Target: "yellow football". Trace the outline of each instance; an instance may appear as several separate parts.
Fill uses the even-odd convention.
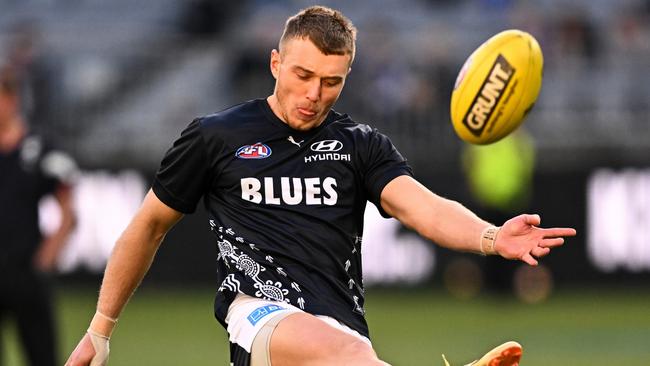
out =
[[[543,56],[540,46],[533,36],[520,30],[506,30],[493,36],[476,49],[465,62],[457,77],[451,99],[451,120],[457,135],[464,141],[475,144],[487,144],[495,142],[506,136],[520,125],[533,106],[541,90],[543,67]]]

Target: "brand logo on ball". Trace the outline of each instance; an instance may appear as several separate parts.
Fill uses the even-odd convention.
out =
[[[476,136],[480,136],[486,127],[489,120],[495,110],[516,70],[512,66],[500,53],[491,68],[479,91],[472,102],[463,120],[463,124]]]
[[[340,141],[336,140],[324,140],[312,144],[310,147],[312,151],[319,152],[334,152],[338,151],[342,149],[343,145]]]
[[[235,156],[241,159],[261,159],[268,158],[272,153],[272,149],[267,145],[259,142],[252,145],[246,145],[241,147],[236,151]]]

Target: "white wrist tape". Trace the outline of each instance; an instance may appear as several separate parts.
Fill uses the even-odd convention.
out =
[[[103,337],[110,338],[113,330],[117,322],[117,319],[108,316],[104,314],[97,310],[90,324],[89,330],[92,330],[93,333]]]
[[[109,345],[109,337],[107,337],[97,333],[90,329],[86,332],[89,334],[93,347],[95,351],[95,355],[91,361],[90,366],[103,366],[107,365],[108,361],[110,348]]]
[[[99,311],[96,311],[96,315],[97,315],[105,319],[114,324],[118,323],[116,318],[109,317],[109,316],[104,314]]]
[[[96,353],[89,366],[103,366],[107,365],[109,354],[109,341],[113,330],[117,322],[117,319],[108,316],[97,310],[87,331],[89,335],[94,349]]]
[[[480,249],[482,255],[493,255],[497,254],[495,246],[496,240],[497,235],[500,229],[500,227],[491,226],[484,229],[481,234],[480,241]]]

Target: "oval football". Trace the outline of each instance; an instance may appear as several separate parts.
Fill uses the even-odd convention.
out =
[[[533,106],[541,90],[543,66],[543,56],[538,43],[531,34],[518,30],[506,30],[495,35],[478,47],[467,59],[457,77],[451,99],[451,113],[452,124],[458,136],[464,141],[475,144],[487,144],[495,142],[506,136],[519,126]]]

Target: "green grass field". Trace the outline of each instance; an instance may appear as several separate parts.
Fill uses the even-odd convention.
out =
[[[445,353],[452,365],[463,365],[493,346],[509,339],[515,339],[524,345],[523,366],[559,365],[650,365],[650,290],[576,290],[557,293],[544,303],[526,306],[514,300],[501,301],[494,298],[481,298],[468,301],[455,300],[442,291],[432,290],[395,291],[370,289],[368,295],[367,314],[376,350],[382,358],[394,365],[442,365],[440,354]],[[111,365],[174,365],[228,365],[226,334],[212,316],[212,290],[208,288],[187,290],[144,288],[137,292],[121,318],[111,344]],[[94,309],[96,293],[93,289],[58,289],[58,302],[62,363],[86,328]],[[5,366],[24,365],[14,334],[5,325],[2,357]]]

